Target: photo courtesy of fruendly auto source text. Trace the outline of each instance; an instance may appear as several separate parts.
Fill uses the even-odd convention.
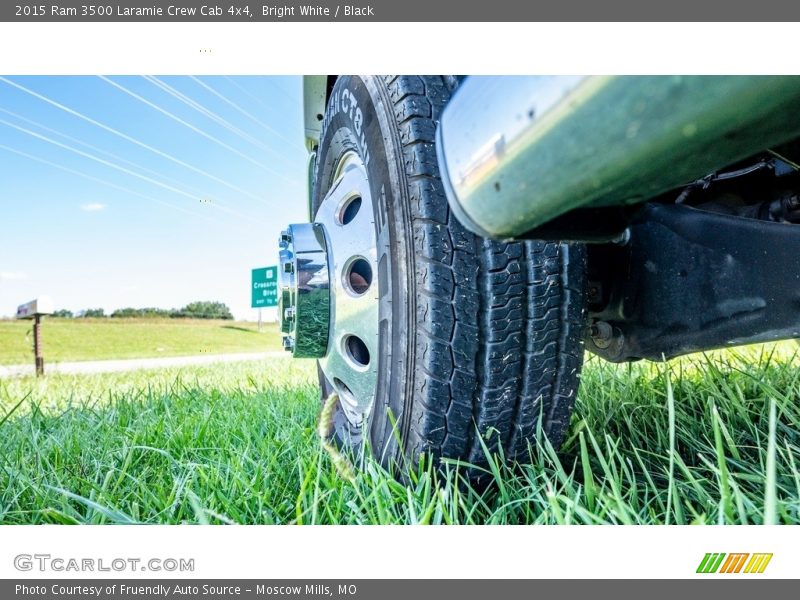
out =
[[[789,595],[800,557],[800,70],[795,59],[800,8],[768,1],[644,4],[621,0],[561,3],[373,1],[368,3],[126,0],[106,5],[36,2],[0,6],[0,598],[292,598],[523,597],[542,594],[723,594],[729,598]]]

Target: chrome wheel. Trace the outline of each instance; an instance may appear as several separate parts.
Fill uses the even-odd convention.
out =
[[[314,224],[291,225],[281,238],[281,317],[285,348],[298,357],[318,357],[323,373],[339,395],[342,412],[354,426],[359,426],[371,411],[377,387],[379,335],[379,285],[373,203],[364,163],[357,154],[348,151],[339,162],[331,188],[321,203]]]

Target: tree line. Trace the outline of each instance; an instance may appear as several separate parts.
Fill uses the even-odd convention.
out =
[[[103,308],[91,308],[75,313],[66,309],[61,309],[54,312],[52,316],[60,318],[179,318],[232,320],[233,316],[229,308],[225,303],[209,301],[199,301],[190,303],[179,309],[167,309],[152,307],[138,308],[129,307],[118,309],[107,315]]]

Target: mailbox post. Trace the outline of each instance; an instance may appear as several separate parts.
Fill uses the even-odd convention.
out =
[[[43,296],[21,305],[17,309],[16,318],[21,319],[33,319],[33,328],[35,367],[36,375],[41,377],[44,373],[44,363],[41,333],[41,323],[43,315],[53,314],[53,305],[52,300],[48,297]]]
[[[41,315],[37,313],[34,317],[33,331],[34,343],[35,371],[37,376],[42,376],[44,373],[44,361],[42,353],[41,336]]]

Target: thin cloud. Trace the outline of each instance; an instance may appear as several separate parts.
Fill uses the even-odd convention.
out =
[[[16,272],[0,271],[0,281],[9,281],[22,280],[27,279],[27,274],[23,272]]]
[[[81,210],[88,212],[97,212],[105,210],[106,205],[101,203],[89,203],[81,205]]]

